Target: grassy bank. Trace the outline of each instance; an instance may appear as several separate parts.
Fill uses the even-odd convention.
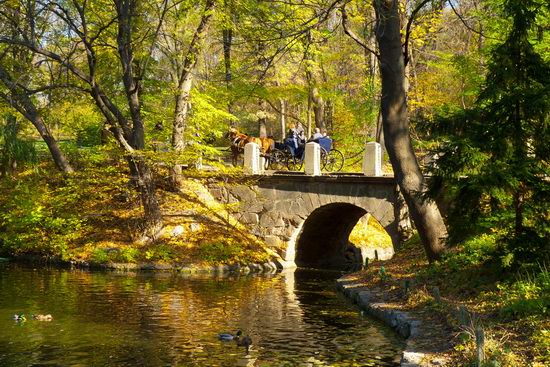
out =
[[[544,263],[535,269],[513,272],[508,271],[490,256],[496,245],[493,236],[480,236],[455,248],[440,262],[428,264],[417,237],[413,237],[391,261],[372,263],[367,270],[355,274],[355,278],[365,285],[383,292],[387,302],[397,307],[410,312],[430,325],[434,325],[434,339],[428,342],[453,345],[446,355],[450,366],[475,366],[476,347],[474,334],[477,327],[485,331],[485,349],[486,359],[482,366],[497,366],[508,367],[527,366],[540,367],[550,365],[550,274]]]
[[[206,178],[198,172],[191,172],[188,178],[184,180],[180,190],[170,190],[166,183],[168,171],[157,166],[158,198],[161,204],[165,227],[162,235],[156,240],[146,243],[139,243],[142,210],[138,196],[133,188],[129,187],[127,165],[116,152],[106,148],[74,151],[73,161],[79,162],[76,174],[65,177],[47,163],[39,164],[0,179],[0,253],[4,256],[29,255],[66,260],[102,263],[115,262],[137,263],[150,262],[205,265],[266,262],[275,254],[229,214],[234,209],[215,202],[209,195],[202,183]]]

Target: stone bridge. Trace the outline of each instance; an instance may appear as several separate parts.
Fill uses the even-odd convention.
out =
[[[408,228],[408,214],[394,177],[370,177],[362,175],[334,175],[310,176],[295,174],[265,176],[249,176],[239,182],[231,182],[227,184],[211,184],[209,188],[215,199],[225,203],[240,203],[236,213],[240,221],[250,226],[255,234],[264,239],[269,246],[278,251],[288,267],[296,266],[333,267],[349,264],[350,260],[349,234],[360,218],[369,213],[383,226],[391,238],[394,248],[397,249]],[[363,262],[366,256],[365,252],[361,253],[361,249],[352,248],[351,253],[356,262]]]

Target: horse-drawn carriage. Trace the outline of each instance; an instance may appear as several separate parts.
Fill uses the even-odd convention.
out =
[[[266,169],[278,170],[282,170],[286,168],[291,171],[298,171],[302,169],[305,153],[305,144],[295,146],[292,140],[287,139],[282,143],[276,143],[274,148],[266,156]],[[320,145],[321,157],[321,170],[329,172],[338,172],[343,168],[344,160],[343,154],[338,150],[333,147],[333,140],[329,137],[325,136],[313,141]]]
[[[305,144],[300,144],[296,143],[291,139],[287,139],[282,143],[276,142],[271,138],[260,138],[252,137],[237,131],[236,129],[232,128],[227,136],[231,139],[232,164],[236,165],[239,156],[244,151],[244,147],[248,142],[253,142],[259,145],[261,154],[265,159],[265,168],[273,170],[282,170],[287,169],[291,171],[298,171],[302,169],[305,152]],[[318,139],[312,140],[320,145],[321,155],[321,169],[328,172],[338,172],[342,169],[344,162],[344,157],[342,153],[333,147],[333,140],[329,137],[325,136]]]

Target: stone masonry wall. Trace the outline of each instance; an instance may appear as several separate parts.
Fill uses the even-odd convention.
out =
[[[394,246],[398,245],[400,236],[398,232],[399,227],[395,218],[394,204],[396,200],[396,184],[388,178],[353,179],[324,177],[274,177],[259,176],[246,178],[232,182],[210,180],[208,187],[212,195],[221,202],[235,205],[233,214],[242,222],[250,226],[254,234],[264,239],[269,246],[278,251],[283,258],[289,262],[294,262],[296,240],[305,221],[312,212],[321,207],[335,203],[348,203],[363,209],[375,217],[386,230],[394,242]]]

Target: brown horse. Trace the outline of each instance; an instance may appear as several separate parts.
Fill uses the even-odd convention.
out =
[[[259,145],[261,154],[266,155],[270,153],[274,145],[274,140],[271,138],[261,138],[249,136],[245,134],[241,133],[235,128],[231,128],[228,133],[228,136],[231,141],[232,161],[233,165],[237,165],[238,156],[244,152],[244,146],[251,142],[255,143]]]

